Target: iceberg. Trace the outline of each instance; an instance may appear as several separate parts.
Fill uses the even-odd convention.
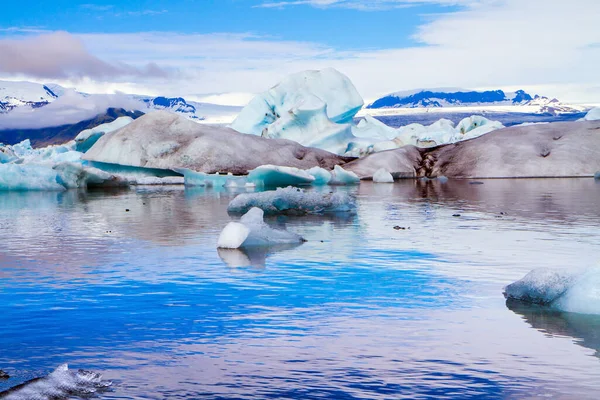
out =
[[[279,188],[274,191],[270,191],[255,193],[244,193],[239,195],[232,200],[228,207],[228,212],[234,214],[242,214],[247,212],[252,208],[256,206],[268,214],[288,214],[295,215],[329,213],[348,212],[354,212],[356,208],[355,200],[351,196],[346,193],[341,192],[327,193],[320,193],[308,191],[290,186],[286,188]]]
[[[217,187],[222,187],[227,184],[227,182],[236,178],[233,174],[205,174],[207,173],[193,171],[189,169],[177,169],[176,171],[183,174],[184,178],[184,182],[185,186],[196,186]]]
[[[323,150],[304,147],[297,143],[288,140],[268,139],[252,135],[245,135],[228,128],[198,124],[184,117],[164,111],[155,111],[139,118],[122,128],[104,135],[82,156],[84,160],[128,166],[172,170],[182,168],[209,174],[220,173],[231,173],[235,175],[245,175],[249,171],[265,164],[293,167],[303,169],[311,168],[317,166],[330,169],[335,165],[344,163],[346,159]]]
[[[260,186],[272,187],[283,186],[294,186],[309,185],[315,181],[315,177],[303,170],[297,168],[269,165],[263,165],[249,172],[248,181]]]
[[[316,186],[327,185],[331,181],[332,177],[331,172],[325,169],[318,167],[314,167],[305,171],[315,178],[311,185]]]
[[[313,70],[297,73],[287,77],[271,89],[255,97],[240,113],[230,127],[239,132],[260,136],[272,124],[288,114],[298,110],[300,114],[306,113],[314,115],[314,110],[324,110],[326,119],[335,124],[348,124],[365,103],[349,79],[335,69],[328,68],[320,71]],[[300,119],[305,118],[310,115],[301,116]]]
[[[560,311],[584,314],[600,314],[600,272],[600,268],[592,268],[584,271],[555,271],[544,269],[534,270],[518,281],[505,287],[504,292],[505,297],[510,300],[543,305]]]
[[[304,240],[300,235],[283,230],[273,229],[264,222],[264,213],[262,209],[254,207],[241,217],[240,222],[231,222],[224,228],[219,237],[217,244],[218,248],[227,249],[236,249],[246,247],[255,247],[277,245],[302,243]]]
[[[353,172],[348,170],[348,171],[344,169],[337,164],[332,171],[332,177],[330,181],[329,180],[329,185],[352,185],[360,183],[360,178]]]
[[[593,121],[600,120],[600,107],[596,107],[588,111],[588,112],[583,119],[587,121]]]
[[[91,129],[87,129],[80,132],[74,139],[76,144],[75,150],[84,153],[88,151],[98,140],[102,136],[107,133],[112,132],[125,126],[134,121],[132,117],[120,117],[109,123],[102,124]]]
[[[62,191],[67,189],[57,181],[57,172],[48,166],[34,165],[0,164],[0,191],[24,191],[28,190],[43,191]]]
[[[373,182],[378,183],[394,183],[394,179],[392,175],[384,168],[379,168],[373,175]]]
[[[79,397],[88,397],[95,393],[105,390],[111,386],[112,382],[103,380],[101,375],[90,371],[81,370],[73,371],[69,369],[67,364],[63,364],[47,376],[40,378],[36,378],[3,392],[0,392],[0,398],[7,400],[30,400],[34,399],[39,400],[64,399],[74,396]]]

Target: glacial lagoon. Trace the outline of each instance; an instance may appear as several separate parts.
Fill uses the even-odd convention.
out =
[[[432,181],[402,181],[391,184],[362,183],[358,186],[308,190],[347,191],[357,197],[357,214],[268,217],[267,222],[304,236],[306,243],[256,251],[217,250],[216,242],[222,228],[237,217],[227,215],[227,205],[239,191],[212,188],[142,187],[124,190],[0,193],[0,368],[12,376],[0,382],[0,392],[34,377],[44,376],[63,363],[101,373],[114,384],[97,399],[190,399],[299,398],[303,399],[478,398],[596,398],[600,387],[600,316],[556,312],[543,307],[506,302],[501,289],[536,268],[586,268],[600,265],[600,183],[590,179],[497,179],[475,184],[468,180]]]

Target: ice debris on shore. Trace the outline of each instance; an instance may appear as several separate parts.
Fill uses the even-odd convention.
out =
[[[0,393],[0,398],[7,400],[47,400],[69,398],[72,396],[78,396],[88,397],[95,393],[105,390],[111,386],[113,382],[103,380],[101,375],[90,371],[81,370],[75,371],[69,369],[67,364],[63,364],[47,376],[42,378],[33,379],[6,391]]]
[[[259,247],[275,245],[292,244],[301,243],[305,240],[300,236],[294,233],[282,230],[272,228],[264,222],[264,210],[254,207],[241,217],[240,222],[231,222],[224,228],[219,237],[217,247],[225,249],[235,249],[247,247]]]
[[[541,269],[533,270],[522,279],[509,285],[504,288],[504,294],[507,299],[515,300],[527,303],[543,305],[560,311],[587,314],[600,314],[600,277],[600,268],[592,268],[585,270],[557,270]]]
[[[228,207],[228,212],[235,214],[242,214],[248,212],[251,208],[258,207],[267,214],[290,214],[295,215],[328,213],[353,212],[357,209],[354,198],[348,194],[343,192],[324,193],[308,191],[290,186],[286,188],[278,188],[277,190],[255,193],[244,193],[239,195],[232,200]]]

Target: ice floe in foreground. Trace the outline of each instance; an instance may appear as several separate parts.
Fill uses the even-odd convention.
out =
[[[274,191],[270,191],[255,193],[244,193],[239,195],[232,200],[228,207],[228,212],[233,213],[242,214],[247,212],[254,207],[258,207],[268,214],[290,214],[294,215],[328,213],[347,212],[355,212],[356,206],[354,198],[347,194],[342,192],[328,193],[323,193],[308,191],[290,186],[286,188],[280,188]]]
[[[102,375],[93,372],[82,370],[75,371],[69,370],[67,364],[63,364],[54,371],[45,377],[31,380],[6,391],[0,393],[0,398],[7,400],[50,400],[71,398],[75,396],[80,397],[87,397],[106,389],[113,384],[109,381],[102,380]]]
[[[557,271],[545,269],[538,269],[531,272],[522,279],[509,285],[504,288],[504,294],[507,299],[542,305],[561,311],[585,314],[600,314],[600,268],[593,268],[582,271],[575,271],[565,270]]]
[[[282,230],[272,228],[264,222],[264,210],[253,206],[246,214],[242,216],[239,222],[231,222],[224,228],[219,237],[217,244],[218,248],[229,249],[236,249],[244,247],[252,247],[300,243],[304,241],[302,237],[294,233]]]

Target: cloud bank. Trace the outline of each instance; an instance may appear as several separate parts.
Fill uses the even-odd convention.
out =
[[[287,74],[306,69],[336,68],[348,75],[367,100],[392,92],[420,87],[520,88],[574,102],[600,102],[600,26],[597,22],[600,6],[598,0],[573,0],[569,2],[541,0],[392,0],[370,1],[348,0],[301,0],[277,2],[281,6],[306,4],[319,7],[403,6],[430,3],[462,6],[461,10],[434,15],[413,34],[418,46],[373,50],[339,50],[324,44],[282,40],[248,34],[185,34],[169,32],[150,32],[119,34],[55,34],[72,41],[68,51],[53,45],[39,46],[40,41],[48,40],[48,35],[33,36],[28,40],[43,52],[36,55],[21,55],[21,62],[0,60],[0,72],[47,78],[60,78],[58,83],[85,91],[105,93],[119,90],[134,93],[173,96],[191,96],[235,92],[261,92],[275,84]],[[178,71],[165,78],[163,71]]]

